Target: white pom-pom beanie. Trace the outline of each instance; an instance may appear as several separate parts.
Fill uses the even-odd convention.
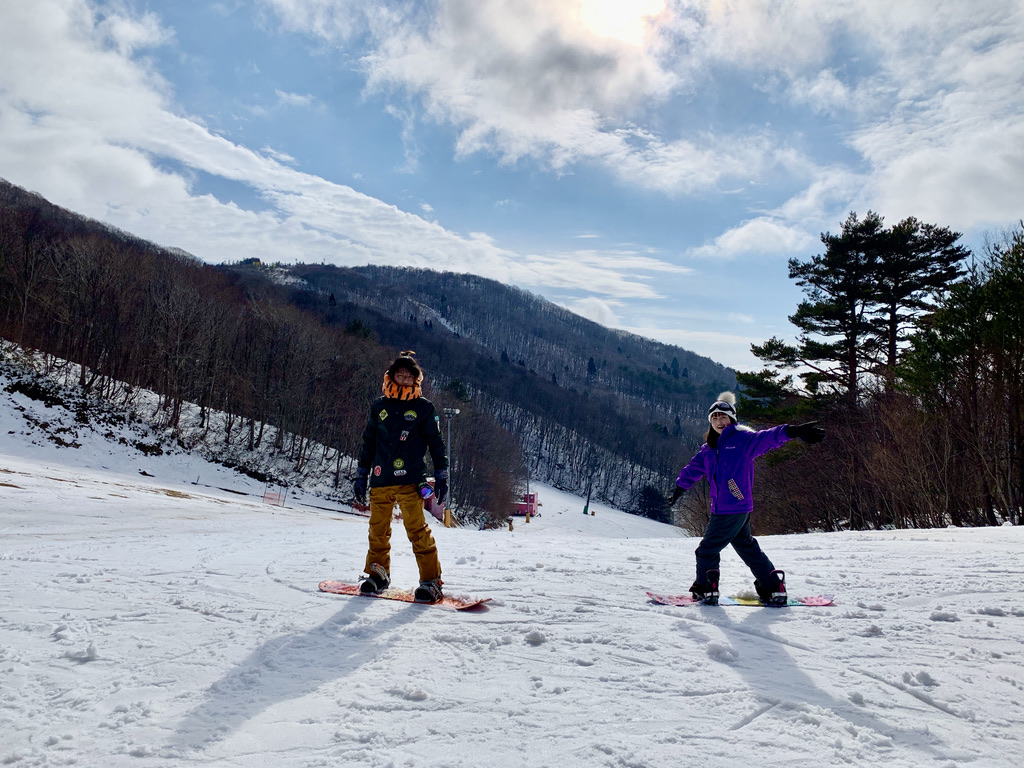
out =
[[[719,394],[718,398],[711,406],[708,413],[708,417],[709,423],[714,413],[723,413],[727,415],[733,423],[737,423],[738,419],[735,394],[730,391],[726,391]]]

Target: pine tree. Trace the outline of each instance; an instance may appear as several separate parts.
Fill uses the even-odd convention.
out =
[[[919,222],[916,218],[910,217],[897,224],[888,232],[879,254],[876,300],[878,305],[873,314],[874,332],[882,343],[882,364],[890,387],[899,364],[899,344],[905,331],[923,311],[933,308],[930,298],[943,291],[964,274],[961,263],[968,255],[967,249],[956,243],[962,235],[947,228]]]
[[[752,351],[756,356],[781,368],[807,367],[809,371],[799,374],[812,394],[837,393],[854,403],[858,399],[860,375],[871,370],[870,362],[876,347],[870,313],[875,299],[875,288],[883,226],[881,217],[870,211],[861,222],[852,211],[844,223],[840,234],[822,233],[821,239],[826,251],[803,263],[796,258],[789,260],[789,274],[808,296],[789,319],[800,331],[798,346],[794,347],[774,337],[763,345],[752,345]]]

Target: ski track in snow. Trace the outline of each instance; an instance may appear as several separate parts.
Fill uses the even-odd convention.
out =
[[[196,462],[134,454],[128,448],[90,444],[78,451],[26,443],[15,415],[0,410],[0,766],[492,766],[653,768],[663,766],[829,766],[1017,766],[1024,751],[1024,529],[1014,528],[865,532],[764,537],[761,544],[788,576],[793,594],[834,593],[839,604],[828,608],[666,607],[648,603],[643,591],[682,594],[692,580],[694,540],[674,529],[593,504],[597,514],[584,517],[580,499],[541,486],[542,516],[528,524],[518,518],[514,532],[435,528],[448,593],[493,596],[489,609],[473,613],[318,593],[323,578],[356,579],[365,554],[366,520],[346,513],[263,506],[257,499],[190,485]],[[415,563],[400,526],[392,539],[396,585],[415,582]],[[724,554],[723,590],[749,591],[751,578],[734,554]],[[258,483],[226,473],[215,485],[258,494]]]

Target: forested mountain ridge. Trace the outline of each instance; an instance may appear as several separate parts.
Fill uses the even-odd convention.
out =
[[[268,266],[247,262],[224,266],[250,292],[279,292],[284,300],[317,316],[322,324],[369,336],[394,349],[413,349],[430,374],[431,383],[458,401],[476,403],[519,439],[529,476],[575,491],[594,489],[600,497],[626,509],[636,508],[644,485],[668,486],[680,463],[701,443],[707,402],[735,381],[733,371],[685,350],[601,326],[526,291],[473,275],[381,266],[346,268],[322,265]]]
[[[707,400],[734,381],[733,372],[690,352],[603,327],[522,290],[474,276],[386,267],[270,266],[227,259],[216,267],[178,250],[164,248],[50,204],[42,198],[0,181],[0,335],[57,361],[78,363],[81,388],[129,403],[141,388],[160,394],[163,424],[175,431],[183,404],[237,415],[222,442],[288,453],[302,467],[312,443],[330,448],[339,493],[347,490],[345,456],[353,456],[369,402],[379,390],[380,371],[397,349],[415,349],[429,374],[428,394],[440,406],[461,406],[462,414],[452,423],[453,461],[463,484],[459,500],[498,519],[528,475],[574,491],[587,491],[634,512],[644,486],[664,487],[699,442]]]
[[[346,269],[298,264],[287,271],[339,300],[370,306],[388,315],[435,328],[436,322],[460,336],[472,339],[492,354],[569,388],[610,391],[679,412],[681,395],[685,403],[706,385],[717,386],[733,382],[733,372],[709,359],[686,350],[601,325],[524,290],[476,275],[384,266],[369,266]]]
[[[733,371],[689,351],[601,325],[524,290],[475,275],[397,267],[369,266],[350,268],[310,265],[283,267],[289,275],[299,278],[325,297],[335,297],[334,315],[349,322],[359,318],[353,307],[373,310],[377,324],[382,316],[398,324],[387,332],[385,342],[400,347],[406,338],[429,344],[431,335],[447,336],[472,343],[459,345],[469,353],[516,366],[559,387],[591,395],[604,393],[633,402],[659,416],[669,427],[676,417],[703,423],[702,410],[708,397],[736,381]],[[450,376],[469,383],[476,377],[468,360],[458,361],[457,370],[451,370],[453,359],[442,361]]]

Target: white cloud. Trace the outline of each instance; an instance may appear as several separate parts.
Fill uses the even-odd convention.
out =
[[[715,331],[694,331],[682,329],[667,329],[659,327],[646,326],[642,327],[623,327],[622,329],[635,334],[692,350],[700,350],[700,354],[705,355],[727,367],[742,371],[751,371],[760,370],[765,366],[750,351],[751,344],[763,344],[764,338],[759,335],[744,335]]]
[[[818,168],[795,168],[794,179],[807,178],[807,186],[773,211],[731,229],[693,253],[698,256],[727,258],[741,252],[800,249],[803,239],[798,235],[836,228],[848,211],[876,210],[891,222],[910,215],[965,231],[1009,223],[1020,219],[1024,197],[1024,28],[1024,6],[1012,0],[985,3],[861,0],[857,2],[761,4],[724,0],[713,5],[677,2],[673,23],[688,33],[694,55],[686,63],[694,70],[727,63],[765,79],[767,89],[821,114],[839,115],[848,127],[841,137],[860,160],[827,160]]]
[[[34,3],[5,6],[0,31],[0,168],[6,179],[43,194],[55,202],[169,246],[181,247],[210,262],[252,256],[271,261],[324,261],[343,265],[380,262],[472,272],[507,282],[527,280],[536,274],[528,259],[503,249],[484,234],[463,238],[440,226],[349,188],[286,166],[293,158],[268,148],[259,153],[227,140],[176,109],[168,85],[151,70],[148,60],[134,60],[129,53],[140,42],[166,40],[151,16],[120,18],[111,9],[102,20],[86,0],[40,0]],[[577,289],[593,283],[607,293],[648,294],[649,287],[631,275],[632,264],[592,263],[585,272],[561,269],[559,285]],[[192,176],[199,171],[247,186],[270,206],[256,212],[192,192]],[[549,273],[558,274],[557,265],[547,264]],[[115,41],[108,30],[119,30]]]
[[[512,271],[513,278],[520,285],[556,288],[582,288],[592,294],[597,294],[617,300],[630,299],[648,300],[665,298],[664,294],[640,273],[689,274],[691,269],[628,250],[575,250],[577,251],[527,255],[523,268]],[[630,276],[628,282],[623,279],[624,275]]]
[[[567,261],[562,255],[548,256],[529,255],[522,265],[517,265],[511,272],[512,280],[520,285],[567,289],[574,288],[596,294],[624,299],[654,299],[663,298],[662,294],[647,284],[632,278],[627,281],[614,267]]]
[[[809,185],[797,194],[787,200],[771,215],[781,221],[803,226],[806,231],[820,231],[835,225],[837,216],[845,220],[844,212],[851,209],[863,212],[869,208],[865,191],[869,181],[866,175],[853,172],[841,165],[818,169]]]
[[[749,314],[737,313],[728,313],[727,318],[730,322],[748,324],[755,323],[755,318]]]
[[[570,253],[558,255],[559,259],[577,265],[583,265],[600,268],[611,268],[627,270],[633,272],[645,271],[650,272],[670,273],[684,275],[693,272],[690,268],[664,261],[633,250],[617,249],[607,249],[603,250],[577,250]]]
[[[369,22],[374,16],[386,13],[385,5],[377,0],[260,0],[263,4],[271,8],[288,29],[310,33],[322,38],[337,41],[345,41],[365,30]]]
[[[353,0],[268,0],[288,26],[345,47],[357,31],[369,31],[373,49],[361,59],[372,91],[396,90],[419,100],[427,118],[456,128],[455,154],[490,153],[509,165],[528,157],[561,174],[579,163],[599,164],[628,184],[672,194],[699,194],[737,181],[770,180],[778,173],[808,184],[789,207],[826,202],[817,172],[844,176],[845,198],[807,214],[817,222],[830,221],[852,207],[928,211],[940,216],[952,210],[964,184],[977,196],[957,216],[962,226],[991,220],[1007,222],[1012,200],[1019,199],[1021,86],[1021,5],[1015,0],[993,0],[982,5],[961,0],[936,4],[925,0],[759,3],[742,0],[674,0],[630,5],[599,0],[440,0],[426,13]],[[813,162],[779,129],[753,124],[669,133],[656,128],[660,109],[698,110],[722,73],[743,76],[766,96],[819,115],[844,115],[850,148],[859,153],[866,167],[835,168],[835,161],[825,157]],[[412,117],[405,116],[403,137],[408,143]],[[801,222],[782,217],[782,224],[797,228]],[[987,131],[969,124],[968,113]]]
[[[689,56],[679,62],[678,66],[700,71],[711,63],[721,61],[749,70],[776,71],[790,75],[827,62],[837,24],[835,18],[839,13],[831,7],[838,4],[799,0],[782,3],[752,3],[745,0],[720,0],[710,3],[699,0],[677,0],[667,23],[675,34],[688,42]],[[846,8],[854,3],[842,3]]]
[[[830,113],[841,110],[855,109],[850,88],[838,78],[831,69],[825,69],[811,77],[797,77],[790,86],[790,96],[795,102],[808,104],[815,112],[824,113]]]
[[[811,161],[776,129],[752,125],[672,135],[653,128],[659,108],[700,109],[701,99],[721,71],[746,73],[767,95],[823,115],[842,114],[849,122],[849,146],[861,155],[867,168],[841,168],[847,197],[809,213],[818,223],[830,220],[856,206],[942,217],[954,211],[959,226],[1012,219],[1024,176],[1016,172],[1024,147],[1020,141],[1022,33],[1021,5],[1013,0],[986,3],[862,0],[840,2],[749,3],[744,0],[679,0],[630,6],[631,16],[615,21],[626,5],[590,0],[582,6],[577,0],[440,0],[427,15],[350,0],[270,0],[288,26],[343,46],[351,42],[356,29],[369,31],[375,48],[362,58],[371,91],[395,89],[420,100],[427,117],[456,128],[455,154],[490,153],[509,165],[528,157],[561,174],[579,163],[600,164],[628,184],[673,194],[696,194],[734,182],[786,174],[809,185],[789,207],[825,202],[817,172],[835,175],[834,160]],[[956,209],[966,183],[976,202]],[[403,140],[409,143],[414,117],[403,115]],[[774,237],[772,247],[789,247]]]
[[[157,46],[166,43],[174,34],[162,26],[156,14],[149,13],[136,17],[121,15],[109,15],[96,26],[97,31],[114,43],[122,56],[128,56],[140,49]]]
[[[613,328],[619,327],[619,318],[611,306],[609,302],[595,297],[588,297],[563,305],[569,310],[606,327]]]
[[[315,98],[309,94],[300,94],[288,92],[276,89],[275,93],[278,98],[279,104],[298,107],[309,107],[315,104]]]
[[[620,0],[580,0],[581,11],[580,18],[583,27],[600,37],[609,37],[636,46],[642,45],[651,32],[652,18],[662,13],[665,8],[665,0],[635,0],[625,3]]]
[[[409,11],[404,17],[397,6],[385,17],[367,10],[374,6],[342,0],[271,0],[287,26],[343,47],[352,42],[353,28],[364,24],[375,40],[374,49],[361,57],[371,92],[399,91],[421,102],[426,118],[456,128],[455,154],[491,153],[508,165],[528,157],[559,173],[580,162],[599,164],[628,183],[675,194],[714,188],[723,178],[750,178],[785,161],[790,149],[780,150],[761,128],[724,135],[662,136],[645,128],[642,119],[677,93],[681,77],[665,64],[672,56],[659,31],[671,14],[661,1],[629,4],[590,0],[581,6],[580,0],[443,0],[432,7],[434,14]]]
[[[389,105],[384,109],[387,113],[401,122],[402,126],[401,135],[405,162],[400,170],[406,173],[415,173],[419,166],[419,160],[421,153],[416,141],[415,126],[415,115],[411,110],[398,108],[393,105]]]
[[[297,162],[296,158],[286,153],[278,151],[269,146],[265,146],[259,151],[264,155],[270,157],[279,162],[294,166]]]
[[[626,6],[589,0],[583,7],[577,0],[439,0],[432,14],[406,13],[397,5],[384,12],[370,3],[351,0],[269,0],[289,26],[343,46],[351,42],[357,30],[370,32],[375,48],[362,58],[370,90],[395,89],[419,99],[427,117],[456,128],[455,154],[489,153],[510,164],[529,157],[560,173],[579,163],[600,164],[628,184],[673,194],[694,194],[722,188],[725,183],[786,174],[809,185],[784,208],[822,206],[806,214],[819,226],[854,208],[874,208],[891,218],[913,214],[966,227],[1013,220],[1024,185],[1021,127],[1024,23],[1019,1],[929,3],[924,0],[760,3],[743,0],[679,0],[630,6],[632,16],[613,22]],[[819,115],[844,115],[849,147],[860,154],[864,167],[838,167],[824,156],[814,164],[779,130],[752,125],[672,135],[653,128],[659,108],[700,109],[701,99],[722,72],[745,75],[770,99],[781,99]],[[719,252],[744,247],[745,227],[722,236]],[[777,230],[767,244],[785,251],[796,242]],[[818,178],[817,165],[825,175],[843,177],[840,187]],[[829,202],[821,194],[827,187],[847,197]],[[802,221],[781,216],[779,226],[798,229]]]
[[[987,3],[863,0],[858,2],[759,4],[731,0],[714,4],[697,27],[698,56],[779,74],[789,98],[822,113],[841,112],[849,123],[848,144],[863,159],[863,167],[829,168],[824,179],[814,176],[809,187],[783,208],[804,208],[802,217],[791,219],[780,209],[782,219],[794,224],[808,217],[838,223],[848,210],[874,209],[892,221],[909,215],[966,230],[1019,219],[1024,191],[1024,16],[1024,6],[1014,0],[993,0]],[[845,62],[834,55],[841,44],[848,52]]]
[[[901,83],[900,91],[890,100],[890,113],[855,130],[851,143],[872,166],[867,190],[873,206],[890,220],[910,215],[964,229],[1013,221],[1021,216],[1024,193],[1024,66],[1024,8],[1019,4],[991,3],[971,8],[975,13],[952,16],[946,7],[932,19],[921,18],[916,25],[905,23],[890,30],[888,67]],[[907,56],[904,44],[918,56]],[[926,35],[921,25],[933,28]]]
[[[788,254],[805,251],[815,246],[817,239],[803,229],[791,226],[777,219],[766,217],[761,217],[746,222],[721,234],[711,243],[692,249],[688,254],[697,258],[711,258],[729,260],[744,254]]]

